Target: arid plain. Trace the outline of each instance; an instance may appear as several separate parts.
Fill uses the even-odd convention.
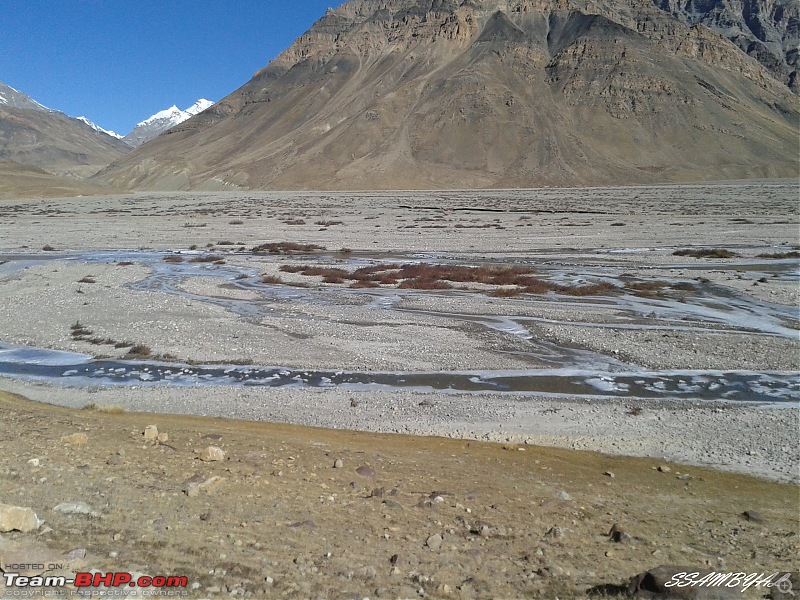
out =
[[[791,180],[644,187],[434,192],[290,192],[146,193],[61,199],[3,200],[0,210],[0,389],[41,403],[4,394],[2,501],[32,507],[53,529],[36,537],[13,533],[3,544],[63,554],[85,545],[87,567],[186,572],[199,583],[192,595],[263,594],[269,597],[582,597],[591,586],[614,583],[666,562],[747,571],[796,570],[798,449],[798,184]],[[96,507],[95,516],[53,516],[53,505],[79,500]],[[224,478],[191,497],[185,492],[194,471]],[[195,453],[211,443],[226,451],[224,462],[202,463]],[[610,542],[606,533],[615,522],[632,532],[625,543]],[[162,443],[144,441],[143,430],[153,423],[170,436]],[[61,436],[86,431],[87,442],[64,449]],[[766,517],[757,524],[740,515],[755,510]],[[294,426],[373,432],[355,434]],[[66,484],[80,473],[81,487]],[[26,347],[70,353],[29,352]]]

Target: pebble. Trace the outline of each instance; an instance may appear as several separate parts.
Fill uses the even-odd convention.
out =
[[[426,541],[426,545],[433,550],[437,550],[441,548],[443,541],[443,537],[439,534],[435,534],[428,537]]]
[[[53,511],[71,515],[78,514],[92,514],[92,509],[86,502],[67,502],[59,504],[53,508]]]
[[[606,471],[605,473],[604,471],[604,475],[610,478],[615,478],[615,474],[614,473],[610,471]]]
[[[39,467],[41,463],[40,459],[36,458],[32,458],[27,461],[27,464],[32,467]]]
[[[65,554],[65,559],[68,563],[76,560],[85,558],[87,554],[87,550],[82,548],[78,549],[71,550],[66,556]]]
[[[571,495],[570,495],[565,491],[561,491],[556,495],[557,499],[564,501],[572,501],[573,499]]]
[[[671,472],[671,468],[670,467],[665,465],[660,465],[657,470],[660,472],[665,473]]]
[[[743,512],[741,516],[744,517],[747,521],[759,523],[764,522],[764,517],[759,512],[748,510]]]
[[[143,434],[145,440],[152,441],[157,439],[159,434],[158,429],[156,425],[150,425],[145,428]]]
[[[339,458],[337,458],[334,462],[333,468],[340,469],[338,468],[343,468],[344,464],[343,465],[343,460]]]
[[[376,474],[374,469],[369,466],[365,465],[357,468],[356,473],[361,476],[367,478],[374,478]]]
[[[225,458],[225,452],[218,447],[214,446],[209,446],[200,452],[199,459],[205,462],[223,461]]]

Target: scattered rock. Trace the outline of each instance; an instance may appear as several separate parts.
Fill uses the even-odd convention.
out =
[[[85,558],[87,554],[87,550],[82,548],[78,549],[74,549],[64,556],[67,562],[71,562],[77,560]]]
[[[748,521],[752,522],[761,523],[765,520],[763,516],[759,513],[755,511],[747,510],[740,515]]]
[[[393,500],[387,499],[388,500],[384,500],[382,504],[387,508],[394,510],[403,510],[403,506],[400,503]]]
[[[303,527],[313,529],[316,527],[314,521],[306,519],[302,521],[296,522],[289,525],[290,528],[298,528]]]
[[[560,491],[556,496],[557,499],[564,501],[572,501],[573,499],[571,495],[570,495],[565,491]]]
[[[25,533],[38,529],[41,523],[37,516],[31,508],[14,506],[4,504],[0,504],[0,532],[19,531]]]
[[[27,464],[32,467],[39,467],[41,463],[40,459],[36,458],[32,458],[27,461]]]
[[[158,434],[157,438],[156,438],[158,442],[162,443],[166,443],[169,439],[169,437],[167,433],[162,432]]]
[[[355,576],[361,579],[374,579],[377,575],[377,570],[372,566],[369,565],[358,568],[355,572]]]
[[[340,469],[338,468],[343,468],[343,463],[342,459],[338,458],[334,461],[334,462],[333,468]]]
[[[143,434],[145,440],[152,441],[157,440],[159,433],[156,425],[150,425],[145,428]]]
[[[356,471],[357,474],[363,477],[373,479],[376,474],[374,469],[369,466],[365,465],[357,468]]]
[[[611,528],[609,532],[609,536],[611,540],[617,543],[629,542],[632,538],[624,529],[619,523],[615,523]]]
[[[84,514],[88,515],[93,513],[92,509],[86,502],[67,502],[56,505],[53,509],[53,511],[71,515],[78,514]]]
[[[606,471],[605,473],[604,471],[604,476],[606,476],[610,478],[615,478],[615,474],[614,473],[610,471]]]
[[[207,434],[201,437],[201,439],[208,441],[218,442],[222,440],[222,435],[218,434]]]
[[[443,537],[439,534],[435,534],[428,537],[426,541],[426,545],[433,550],[437,550],[441,548],[443,541]]]
[[[656,469],[660,472],[665,473],[671,472],[671,468],[669,466],[665,465],[661,465]]]
[[[190,497],[197,497],[202,491],[210,494],[214,493],[221,485],[224,480],[224,478],[217,476],[213,476],[207,479],[204,478],[200,481],[189,481],[184,488],[184,492]]]
[[[209,446],[200,452],[199,459],[205,462],[223,461],[225,458],[225,452],[221,448],[214,446]]]
[[[545,537],[557,539],[564,538],[565,534],[564,530],[559,527],[554,526],[548,529],[545,533]]]
[[[76,433],[70,435],[61,437],[60,440],[62,443],[74,446],[83,446],[89,443],[88,436],[84,433]]]

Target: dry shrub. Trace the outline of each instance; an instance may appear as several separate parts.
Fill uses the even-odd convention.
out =
[[[275,254],[290,254],[294,252],[305,252],[307,253],[319,250],[324,250],[324,247],[314,244],[302,244],[290,242],[281,242],[277,243],[266,243],[252,248],[251,252],[256,253],[260,253],[267,252]]]
[[[271,275],[263,275],[261,281],[262,283],[267,284],[282,284],[283,280],[280,277]]]
[[[739,256],[737,253],[726,249],[718,248],[709,249],[705,248],[703,249],[686,249],[676,250],[672,255],[679,256],[688,256],[698,258],[731,258]]]

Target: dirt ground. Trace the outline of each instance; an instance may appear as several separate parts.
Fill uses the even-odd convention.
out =
[[[68,571],[132,572],[188,577],[190,597],[252,596],[275,598],[583,598],[592,586],[623,583],[638,573],[661,564],[683,564],[719,571],[761,572],[798,569],[798,487],[742,476],[653,461],[550,448],[331,430],[206,418],[58,408],[0,392],[0,502],[29,507],[44,521],[36,531],[6,533],[0,539],[3,562],[29,560],[64,564],[66,555],[81,556],[69,564]],[[86,502],[90,514],[67,514],[53,510],[58,504]],[[205,462],[200,453],[211,445],[224,451],[224,460]],[[617,543],[608,536],[615,523],[630,537]],[[163,441],[145,439],[145,427],[156,425]],[[756,511],[764,521],[748,521],[743,512]],[[750,590],[741,597],[763,597],[763,590]]]

